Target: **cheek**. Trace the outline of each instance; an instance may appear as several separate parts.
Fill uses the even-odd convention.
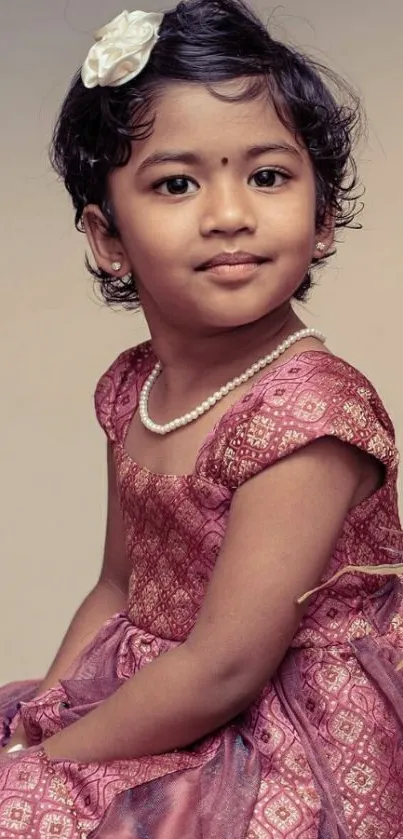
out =
[[[121,239],[126,252],[134,269],[138,268],[140,272],[146,270],[151,276],[156,270],[160,271],[163,265],[165,273],[169,269],[169,265],[178,261],[178,251],[183,250],[183,238],[179,242],[175,240],[174,233],[165,225],[159,224],[155,219],[142,217],[136,224],[122,225],[121,230]]]
[[[313,200],[309,196],[305,202],[296,202],[288,208],[285,219],[284,232],[284,244],[288,243],[288,247],[293,252],[297,250],[310,252],[314,244],[315,236],[315,224],[316,208]]]
[[[295,238],[305,238],[314,234],[316,213],[316,193],[313,183],[297,183],[288,190],[270,197],[266,205],[263,205],[261,218],[265,227],[274,229],[284,240],[288,237],[291,241]]]

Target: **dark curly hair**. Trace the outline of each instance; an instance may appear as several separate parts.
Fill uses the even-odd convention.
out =
[[[99,206],[107,219],[110,236],[119,236],[108,194],[108,177],[115,168],[125,166],[131,157],[132,142],[151,136],[154,122],[152,108],[158,95],[171,80],[207,85],[214,95],[224,99],[251,100],[266,91],[282,123],[293,131],[309,152],[315,172],[317,200],[316,219],[318,231],[330,216],[337,227],[361,227],[354,221],[360,209],[356,166],[352,154],[354,140],[361,125],[361,110],[358,96],[337,75],[286,45],[272,38],[261,21],[242,0],[187,0],[165,14],[157,43],[145,68],[137,78],[119,87],[85,88],[78,71],[64,102],[54,132],[50,153],[52,165],[63,181],[74,202],[76,228],[82,230],[82,217],[85,206],[91,203]],[[134,276],[119,278],[91,266],[87,258],[87,267],[100,284],[106,302],[135,308],[140,304]],[[243,77],[245,83],[237,97],[226,97],[213,88],[215,84]],[[305,300],[312,284],[311,270],[295,294],[296,299]]]

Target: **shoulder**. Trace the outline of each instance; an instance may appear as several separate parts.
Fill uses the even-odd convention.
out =
[[[369,380],[353,366],[341,358],[325,352],[312,350],[301,353],[277,368],[272,375],[262,379],[257,385],[256,393],[263,408],[272,410],[273,416],[287,419],[291,416],[298,425],[310,427],[317,424],[327,426],[331,421],[344,416],[351,426],[358,428],[376,418],[389,434],[394,435],[393,425],[376,390]]]
[[[96,387],[94,398],[96,414],[100,425],[113,440],[114,434],[114,426],[117,416],[125,405],[137,400],[138,392],[148,374],[152,369],[155,363],[155,357],[152,350],[151,343],[147,341],[135,347],[127,349],[118,356],[100,378]]]
[[[297,355],[270,371],[257,382],[246,396],[230,410],[217,430],[214,462],[223,483],[235,489],[251,477],[281,458],[292,454],[315,440],[330,436],[359,448],[374,456],[389,468],[397,462],[393,426],[379,396],[367,378],[344,360],[322,351],[310,350]]]

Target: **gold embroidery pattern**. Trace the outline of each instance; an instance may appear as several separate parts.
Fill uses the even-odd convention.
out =
[[[364,809],[357,813],[358,804],[376,794],[382,799],[400,772],[394,763],[393,746],[396,730],[372,685],[348,644],[373,639],[377,644],[377,609],[389,631],[389,649],[397,648],[389,672],[396,673],[399,646],[403,652],[403,620],[386,605],[394,599],[393,572],[398,570],[398,556],[385,555],[385,547],[403,549],[396,497],[397,456],[392,425],[371,385],[348,364],[325,354],[305,353],[262,378],[225,416],[199,456],[193,481],[160,479],[129,468],[119,444],[115,449],[128,532],[128,549],[133,560],[130,616],[135,624],[170,638],[184,638],[195,620],[223,538],[231,494],[242,483],[272,463],[325,435],[357,446],[378,458],[386,468],[386,482],[377,494],[350,513],[324,580],[324,589],[316,593],[292,645],[292,654],[298,655],[298,702],[305,701],[304,713],[318,732],[317,736],[343,798],[347,832],[358,839],[371,839],[373,833]],[[295,731],[270,690],[259,706],[254,730],[262,757],[267,756],[259,799],[250,828],[250,836],[277,839],[294,835],[295,825],[304,825],[304,836],[317,837],[321,805],[308,762]],[[387,808],[380,804],[384,825],[403,818],[403,804],[396,801]],[[376,784],[376,748],[382,749],[383,782]],[[141,496],[147,509],[147,524],[139,508],[133,509],[133,500]],[[150,518],[158,523],[158,532],[150,527]]]
[[[98,384],[96,399],[98,416],[114,447],[128,554],[132,562],[129,615],[112,619],[102,631],[102,640],[83,655],[83,669],[92,680],[101,679],[111,649],[117,678],[130,678],[141,667],[187,637],[194,624],[222,544],[233,492],[246,480],[314,440],[330,435],[357,446],[378,458],[385,467],[385,483],[379,491],[349,514],[320,589],[311,596],[306,615],[278,672],[250,710],[245,725],[259,755],[260,787],[247,834],[248,839],[318,839],[318,835],[347,835],[355,839],[403,839],[402,755],[398,719],[403,720],[403,675],[395,670],[403,653],[403,617],[401,588],[397,576],[403,544],[397,510],[396,479],[398,460],[391,423],[369,382],[345,363],[323,353],[305,352],[264,375],[224,416],[198,456],[195,474],[189,477],[155,476],[135,466],[124,451],[124,436],[137,403],[139,390],[154,361],[149,345],[122,355]],[[227,728],[191,749],[129,761],[87,766],[59,762],[52,768],[35,753],[0,763],[0,839],[83,839],[96,829],[97,839],[105,839],[98,827],[111,807],[122,813],[122,822],[137,831],[135,806],[118,801],[119,793],[204,765],[219,749]],[[61,724],[59,693],[50,691],[47,697],[28,702],[25,717],[39,733],[57,731]]]
[[[4,759],[0,763],[0,835],[1,839],[57,839],[85,839],[85,835],[74,814],[73,803],[69,798],[67,789],[60,779],[56,778],[50,770],[50,766],[40,753],[32,753],[16,758]]]

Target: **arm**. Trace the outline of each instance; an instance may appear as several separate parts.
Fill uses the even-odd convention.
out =
[[[121,515],[117,493],[115,469],[110,445],[108,443],[108,498],[107,521],[103,563],[99,579],[95,587],[85,599],[73,619],[53,663],[50,668],[38,691],[38,695],[55,686],[87,645],[95,636],[104,622],[114,614],[126,608],[130,566],[126,556]],[[25,742],[25,733],[23,727],[20,723],[9,745],[19,742]]]
[[[295,605],[301,594],[319,582],[339,537],[348,510],[356,501],[368,468],[356,450],[335,440],[326,439],[314,443],[271,467],[249,481],[236,492],[231,509],[226,537],[196,625],[186,642],[144,668],[93,712],[47,741],[45,748],[49,756],[87,762],[131,758],[168,751],[189,745],[227,722],[250,705],[273,675],[288,648],[302,617],[303,609]]]

